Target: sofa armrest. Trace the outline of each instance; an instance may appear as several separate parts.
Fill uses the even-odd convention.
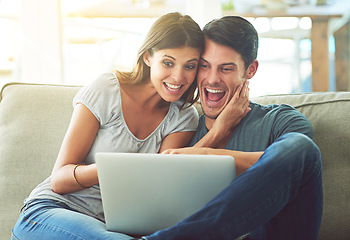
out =
[[[62,141],[68,126],[73,108],[72,105],[72,99],[80,87],[68,86],[14,83],[11,83],[4,86],[0,94],[0,203],[0,226],[1,238],[10,239],[10,232],[17,219],[24,200],[29,194],[34,187],[50,175]]]

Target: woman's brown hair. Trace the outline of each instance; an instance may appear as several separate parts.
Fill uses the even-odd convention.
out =
[[[157,51],[163,49],[167,49],[184,47],[186,46],[198,49],[201,54],[204,48],[204,36],[199,26],[190,16],[181,14],[177,12],[173,12],[162,16],[153,23],[139,51],[138,52],[136,64],[133,68],[131,72],[116,71],[116,75],[121,83],[136,84],[147,80],[150,76],[150,68],[144,63],[143,56],[147,51],[152,56]],[[193,81],[192,85],[188,89],[181,98],[191,105],[199,99],[198,93],[196,93],[197,85],[196,81]]]

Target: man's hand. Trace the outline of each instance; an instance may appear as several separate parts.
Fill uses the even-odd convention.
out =
[[[186,147],[186,148],[168,149],[160,153],[165,154],[196,154],[205,155],[209,155],[213,149],[209,148],[201,147]],[[214,154],[213,152],[212,154]]]
[[[190,154],[213,155],[227,155],[231,156],[235,158],[236,174],[237,176],[244,172],[254,164],[256,163],[263,153],[264,152],[247,152],[237,151],[225,149],[218,149],[203,147],[185,147],[187,148],[172,149],[168,149],[162,152],[162,154]]]

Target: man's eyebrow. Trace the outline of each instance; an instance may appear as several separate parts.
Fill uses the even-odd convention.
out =
[[[233,62],[231,62],[227,63],[219,64],[225,66],[230,65],[237,66],[237,64]]]
[[[227,63],[223,63],[219,65],[225,66],[230,65],[235,66],[239,66],[235,63],[233,62],[229,62]],[[208,61],[201,57],[200,60],[205,62],[208,63],[210,63]]]

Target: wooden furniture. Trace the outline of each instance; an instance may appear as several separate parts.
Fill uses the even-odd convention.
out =
[[[313,91],[329,91],[329,81],[330,77],[323,77],[326,76],[330,76],[330,68],[329,61],[330,57],[329,44],[329,37],[333,35],[335,40],[335,59],[336,91],[343,91],[350,90],[350,47],[349,43],[350,39],[350,1],[346,0],[338,0],[332,4],[311,6],[307,5],[287,7],[285,10],[268,10],[262,7],[257,7],[253,8],[248,12],[223,11],[223,15],[240,15],[244,17],[250,17],[254,18],[265,17],[269,18],[280,17],[310,17],[312,22],[312,26],[310,34],[310,38],[312,46],[311,54],[312,68],[312,85]]]

